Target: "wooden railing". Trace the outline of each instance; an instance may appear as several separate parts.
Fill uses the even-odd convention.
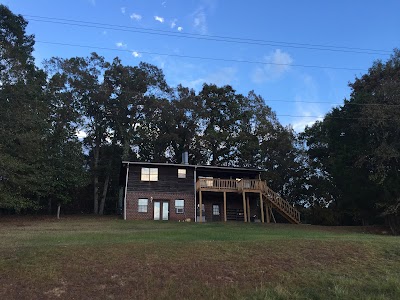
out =
[[[287,215],[287,217],[291,218],[294,223],[300,223],[300,214],[298,210],[296,209],[271,189],[269,188],[265,182],[261,182],[261,186],[262,186],[261,190],[264,195],[270,203],[271,203],[279,210]]]
[[[271,203],[277,210],[287,218],[294,223],[300,223],[300,213],[290,204],[271,189],[268,186],[265,181],[262,181],[254,179],[242,179],[238,180],[234,179],[205,178],[199,178],[197,182],[197,190],[219,190],[223,191],[225,190],[241,192],[242,191],[248,191],[261,192],[264,196],[267,202]]]

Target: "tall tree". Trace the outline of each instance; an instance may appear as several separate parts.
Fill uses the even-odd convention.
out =
[[[38,199],[47,192],[40,179],[43,175],[41,165],[45,162],[44,151],[44,137],[48,129],[48,104],[43,92],[46,81],[45,73],[35,67],[32,54],[34,43],[34,36],[25,34],[27,23],[22,16],[13,14],[6,6],[0,4],[0,129],[0,207],[18,211],[27,208],[33,208],[38,206]]]
[[[395,108],[400,104],[400,52],[396,49],[390,59],[384,63],[380,61],[375,62],[367,73],[350,84],[352,92],[349,100],[345,100],[344,105],[334,109],[325,117],[324,121],[306,129],[306,136],[311,158],[321,162],[324,169],[330,175],[337,190],[335,201],[332,206],[342,214],[342,220],[355,221],[366,223],[370,222],[383,213],[399,216],[400,196],[398,189],[399,181],[400,134],[399,127],[400,114]]]

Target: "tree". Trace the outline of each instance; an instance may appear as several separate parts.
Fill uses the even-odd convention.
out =
[[[22,16],[13,14],[6,6],[0,4],[0,108],[0,207],[7,209],[18,211],[25,209],[38,207],[40,197],[46,194],[46,188],[41,181],[43,170],[41,166],[45,163],[44,148],[44,137],[48,129],[48,103],[43,91],[46,82],[45,73],[35,67],[32,54],[34,43],[34,36],[26,34],[25,30],[27,23]]]
[[[317,123],[312,127],[307,129],[305,134],[311,158],[322,163],[323,167],[332,179],[337,190],[335,201],[332,206],[342,214],[342,218],[348,215],[354,221],[360,221],[365,224],[373,221],[382,214],[398,215],[400,193],[398,189],[399,182],[400,134],[400,115],[396,108],[400,103],[400,52],[396,49],[390,59],[385,63],[378,61],[374,63],[367,73],[350,84],[352,92],[349,100],[345,100],[343,106],[334,109],[325,117],[323,122]]]

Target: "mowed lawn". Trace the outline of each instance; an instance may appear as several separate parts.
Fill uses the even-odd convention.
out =
[[[147,222],[125,221],[115,218],[68,217],[60,220],[45,218],[2,218],[0,220],[0,299],[400,299],[400,237],[362,232],[364,228],[341,228],[281,224],[205,223]]]

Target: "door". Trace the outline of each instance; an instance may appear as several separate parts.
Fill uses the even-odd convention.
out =
[[[154,207],[153,212],[154,210],[154,220],[168,220],[169,218],[169,202],[167,201],[155,201],[153,202]]]

